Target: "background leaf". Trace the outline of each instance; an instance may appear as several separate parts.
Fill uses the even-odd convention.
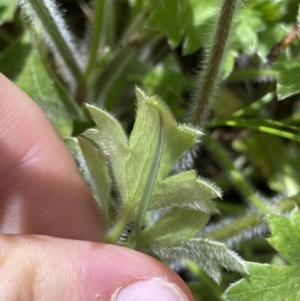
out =
[[[297,300],[300,291],[299,282],[300,273],[299,272],[300,258],[299,254],[300,244],[300,237],[298,229],[300,221],[300,213],[298,209],[295,209],[289,219],[283,216],[277,215],[270,215],[268,219],[273,234],[269,240],[270,243],[284,258],[288,260],[291,265],[278,266],[254,263],[247,263],[249,278],[241,280],[230,287],[224,294],[224,298],[229,301],[253,301],[257,300],[292,301]]]
[[[223,296],[226,301],[259,301],[263,300],[284,301],[296,301],[299,293],[299,266],[272,266],[265,264],[251,263],[247,263],[247,266],[250,278],[234,284],[227,290]]]
[[[1,25],[5,22],[7,22],[12,21],[19,2],[18,0],[1,0],[0,5],[0,25]]]
[[[193,13],[190,1],[174,0],[168,0],[163,2],[155,0],[153,3],[155,9],[153,13],[149,19],[147,23],[148,27],[160,30],[167,33],[169,43],[172,48],[177,47],[182,40],[186,30],[188,29],[191,24],[191,20],[193,20]],[[174,17],[178,21],[174,24]]]
[[[82,112],[79,108],[70,94],[51,69],[47,68],[44,61],[36,50],[31,46],[29,36],[25,35],[14,43],[11,47],[6,50],[0,61],[0,69],[7,77],[11,79],[34,100],[35,100],[45,112],[57,130],[62,135],[70,135],[72,131],[72,124],[73,120],[83,120],[84,116]]]
[[[273,67],[276,71],[279,71],[278,79],[277,84],[277,89],[278,99],[281,100],[300,92],[299,73],[300,75],[300,60],[298,59],[299,60],[294,60],[282,62],[277,64]]]

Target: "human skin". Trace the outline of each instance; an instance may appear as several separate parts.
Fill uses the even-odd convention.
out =
[[[101,243],[103,228],[100,214],[71,156],[44,113],[28,96],[7,79],[4,75],[0,74],[0,300],[41,300],[45,301],[62,300],[80,301],[85,300],[132,300],[166,300],[194,300],[185,284],[174,272],[160,262],[142,253],[121,247]]]

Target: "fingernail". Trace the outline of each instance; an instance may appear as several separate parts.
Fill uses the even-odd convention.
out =
[[[167,282],[159,278],[150,278],[152,279],[140,280],[125,286],[117,289],[113,295],[111,301],[125,301],[129,300],[132,301],[154,301],[188,301],[188,298],[176,284]]]

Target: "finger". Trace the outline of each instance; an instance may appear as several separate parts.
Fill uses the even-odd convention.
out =
[[[51,125],[45,114],[29,97],[0,73],[0,204],[0,233],[34,233],[69,238],[99,241],[101,236],[101,224],[98,211],[94,202],[78,171],[77,167],[61,140]]]
[[[148,256],[133,250],[111,245],[70,240],[41,236],[30,235],[24,236],[0,235],[0,300],[70,300],[75,301],[90,300],[113,301],[129,300],[133,301],[138,300],[148,301],[152,300],[161,301],[194,300],[183,281],[175,273],[158,261]]]

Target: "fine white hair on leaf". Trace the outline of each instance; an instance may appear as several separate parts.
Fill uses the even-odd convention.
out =
[[[206,227],[202,229],[198,236],[204,238],[210,237],[217,240],[222,242],[229,247],[238,249],[243,242],[264,237],[268,232],[268,228],[267,223],[263,215],[255,212],[255,210],[249,210],[247,215],[236,218],[227,218],[222,220],[216,224],[207,225]]]
[[[195,167],[195,159],[198,157],[199,153],[199,144],[200,143],[196,144],[183,153],[183,154],[177,161],[172,169],[171,173],[172,175],[180,173],[180,172],[192,169]]]
[[[163,259],[169,260],[175,260],[188,259],[193,261],[199,265],[213,280],[219,283],[221,279],[221,267],[226,269],[243,273],[247,272],[244,260],[236,253],[228,248],[222,243],[207,239],[195,238],[183,242],[177,246],[164,247],[156,246],[152,246],[151,249],[154,253]]]
[[[214,191],[214,193],[215,193],[217,197],[221,198],[222,196],[222,189],[218,186],[212,181],[209,179],[205,178],[201,176],[197,176],[197,179],[202,182],[201,183],[207,187],[207,189]]]

